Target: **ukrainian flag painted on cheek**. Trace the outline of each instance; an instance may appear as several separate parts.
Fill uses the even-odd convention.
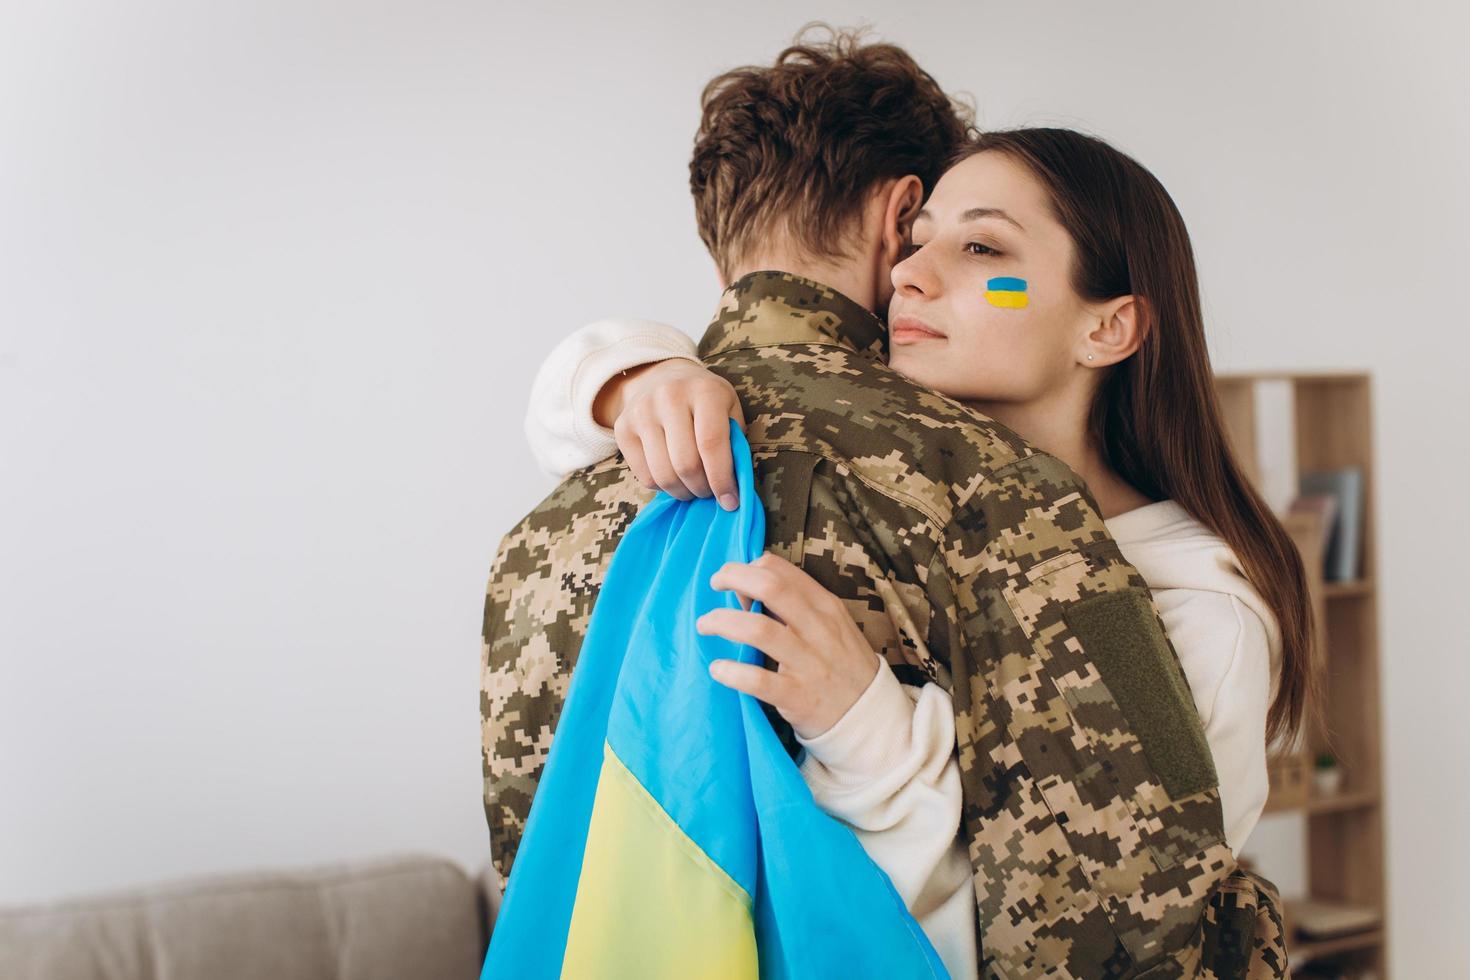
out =
[[[761,664],[759,650],[695,632],[695,619],[715,607],[740,608],[734,593],[713,591],[708,580],[726,561],[752,562],[764,549],[765,517],[755,489],[749,446],[733,420],[730,425],[740,493],[740,509],[727,513],[708,497],[682,502],[662,492],[639,512],[610,560],[491,938],[481,980],[536,978],[850,978],[947,977],[942,963],[884,872],[868,857],[850,829],[818,808],[756,699],[712,681],[707,665],[720,657]]]
[[[986,299],[991,305],[1003,308],[1021,309],[1027,307],[1029,302],[1026,280],[1014,277],[996,277],[988,280],[985,295]]]

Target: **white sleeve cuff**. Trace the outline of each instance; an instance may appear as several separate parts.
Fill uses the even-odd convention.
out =
[[[843,783],[865,783],[890,770],[894,761],[909,753],[915,704],[884,658],[874,654],[879,663],[877,672],[867,688],[836,723],[824,732],[810,739],[796,735],[797,741],[807,750],[807,755],[825,767],[833,778]]]
[[[698,362],[696,342],[677,328],[657,322],[627,318],[613,318],[588,324],[561,341],[544,360],[534,380],[523,428],[537,462],[544,471],[559,478],[611,455],[617,449],[612,429],[595,424],[591,407],[603,385],[624,369],[676,357]]]

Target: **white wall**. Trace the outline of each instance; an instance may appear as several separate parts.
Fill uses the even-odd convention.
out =
[[[1376,373],[1394,962],[1398,976],[1466,975],[1470,957],[1457,927],[1468,921],[1464,699],[1470,680],[1460,594],[1465,562],[1465,270],[1470,267],[1470,101],[1462,50],[1470,18],[1462,9],[1353,4],[811,4],[798,16],[776,1],[696,11],[691,4],[490,5],[465,1],[143,3],[5,4],[0,18],[0,902],[35,899],[207,870],[298,864],[410,848],[446,853],[473,867],[483,861],[476,666],[484,576],[499,535],[547,489],[519,437],[523,402],[537,360],[567,329],[596,316],[630,312],[702,329],[717,293],[693,226],[685,170],[701,83],[722,68],[770,58],[807,17],[870,24],[910,49],[945,86],[975,93],[987,126],[1058,122],[1095,130],[1142,158],[1174,193],[1200,254],[1217,368],[1370,369]]]

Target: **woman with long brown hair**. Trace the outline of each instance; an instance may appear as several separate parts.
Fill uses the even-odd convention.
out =
[[[1072,467],[1085,481],[1122,552],[1148,582],[1193,694],[1216,765],[1227,841],[1237,854],[1266,803],[1266,743],[1299,731],[1313,688],[1312,620],[1303,566],[1282,525],[1250,485],[1229,446],[1214,392],[1192,249],[1182,217],[1160,182],[1137,162],[1101,140],[1066,129],[1024,129],[985,134],[958,154],[913,222],[907,256],[892,269],[894,295],[888,311],[890,367],[996,420]],[[728,453],[701,436],[741,413],[729,383],[698,366],[690,339],[675,328],[639,321],[601,321],[571,336],[550,355],[536,382],[526,428],[541,465],[560,474],[620,450],[642,482],[683,498],[729,492]],[[959,791],[943,760],[954,752],[953,729],[938,725],[926,701],[947,696],[931,682],[918,697],[893,699],[895,683],[882,664],[867,685],[844,685],[857,696],[830,729],[808,740],[802,768],[819,802],[856,826],[884,826],[883,834],[863,838],[875,860],[928,904],[913,910],[940,950],[962,948],[947,932],[969,928],[956,897],[968,882],[968,860],[945,861],[905,818]],[[902,778],[857,780],[849,760],[876,741],[924,747]],[[573,390],[600,392],[595,402],[577,402]],[[715,677],[740,690],[740,677]]]

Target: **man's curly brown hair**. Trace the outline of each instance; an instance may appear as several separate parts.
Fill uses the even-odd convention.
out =
[[[839,31],[820,23],[806,26],[770,67],[745,66],[712,78],[702,93],[702,117],[689,170],[700,235],[727,282],[740,263],[773,238],[811,259],[846,258],[850,235],[872,189],[881,181],[915,173],[922,181],[926,197],[952,154],[976,134],[973,109],[948,96],[904,49],[888,43],[863,44],[861,31]],[[813,30],[828,32],[826,39],[807,39]]]

